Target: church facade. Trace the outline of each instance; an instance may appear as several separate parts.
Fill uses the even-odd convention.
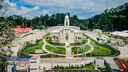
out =
[[[64,22],[64,26],[56,26],[49,28],[49,30],[47,31],[49,31],[53,42],[65,43],[69,42],[67,43],[73,43],[82,42],[82,35],[83,37],[82,32],[80,29],[80,27],[74,26],[70,26],[70,21],[68,15],[66,15],[65,18]]]

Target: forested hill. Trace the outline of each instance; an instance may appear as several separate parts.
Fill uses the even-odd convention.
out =
[[[89,29],[97,28],[101,29],[105,31],[116,31],[116,30],[120,31],[124,30],[128,30],[128,3],[126,3],[122,5],[115,8],[112,8],[108,10],[107,8],[104,12],[105,13],[103,13],[99,15],[97,15],[91,18],[87,19],[88,22],[89,20]]]
[[[118,31],[124,30],[128,30],[128,3],[124,3],[126,4],[119,6],[115,8],[112,8],[108,10],[107,8],[104,12],[105,13],[100,14],[88,19],[79,19],[76,15],[70,16],[70,13],[68,13],[69,17],[70,17],[70,25],[75,26],[79,26],[80,28],[84,30],[91,29],[101,29],[105,31],[111,31],[120,30]],[[32,19],[28,19],[21,17],[23,16],[15,15],[9,16],[8,18],[0,17],[0,23],[5,23],[3,22],[4,20],[6,24],[9,24],[9,26],[14,27],[18,26],[16,25],[21,25],[23,27],[31,27],[33,29],[41,29],[52,26],[62,26],[64,22],[64,19],[66,14],[64,13],[56,13],[58,14],[54,14],[50,16],[47,14],[43,16],[44,15],[38,16],[40,17],[35,17]]]

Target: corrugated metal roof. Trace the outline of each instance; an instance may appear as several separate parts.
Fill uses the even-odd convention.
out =
[[[115,61],[116,63],[120,69],[124,69],[125,71],[125,69],[128,70],[128,61],[116,60]]]

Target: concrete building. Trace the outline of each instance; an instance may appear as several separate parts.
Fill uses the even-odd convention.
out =
[[[40,67],[39,69],[40,63],[40,56],[39,55],[35,55],[37,56],[33,56],[30,60],[29,62],[30,68],[30,72],[39,72]]]
[[[128,43],[128,31],[127,30],[123,31],[119,32],[120,31],[112,32],[111,34],[113,38],[114,36],[114,38],[123,40],[125,43]]]
[[[97,33],[102,33],[102,30],[98,29],[94,29],[93,32],[99,34]]]
[[[82,40],[82,30],[81,32],[80,27],[72,26],[70,26],[70,21],[68,15],[66,15],[65,18],[64,22],[64,26],[56,26],[49,28],[48,32],[50,32],[52,39],[53,42],[66,43],[66,42],[70,43],[81,42]]]

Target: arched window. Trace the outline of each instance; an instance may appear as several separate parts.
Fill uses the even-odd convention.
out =
[[[68,26],[68,21],[66,21],[66,26]]]
[[[68,42],[68,33],[66,33],[66,39]]]

